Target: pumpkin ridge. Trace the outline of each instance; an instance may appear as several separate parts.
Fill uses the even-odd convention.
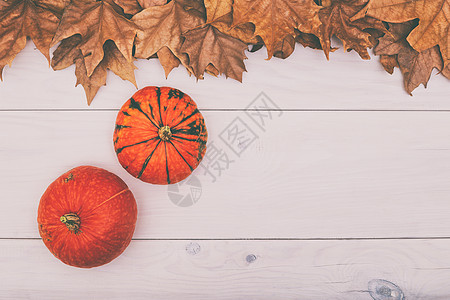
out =
[[[139,102],[138,102],[132,97],[131,96],[130,101],[129,108],[132,109],[136,109],[143,114],[144,114],[147,119],[157,128],[159,128],[159,126],[154,123],[152,119],[148,116],[148,114],[143,111],[141,107]]]
[[[157,100],[159,109],[160,122],[160,126],[163,126],[164,124],[162,119],[161,108],[161,91],[159,87],[156,87]]]
[[[179,136],[173,135],[171,136],[174,138],[176,138],[188,141],[197,142],[199,140],[201,135],[200,135],[195,139],[191,139]]]
[[[197,155],[195,155],[191,153],[185,149],[184,150],[185,152],[192,157],[196,159],[198,158]],[[184,146],[183,145],[181,141],[173,140],[175,142],[181,143],[180,146]]]
[[[151,138],[143,141],[128,145],[121,147],[116,149],[116,154],[118,154],[126,148],[135,146],[140,144],[150,142],[148,141],[154,140],[160,138],[157,136],[152,138]]]
[[[170,115],[170,111],[172,110],[175,111],[177,107],[178,103],[179,102],[171,100],[170,93],[170,91],[169,91],[167,100],[167,105],[164,111],[165,115],[164,122],[165,125],[168,125],[168,123],[167,121]],[[161,88],[165,90],[167,88],[165,87]],[[172,120],[172,117],[171,118]]]
[[[149,101],[148,106],[149,107],[151,116],[153,119],[154,120],[156,121],[156,118],[153,111],[153,107]],[[162,125],[158,125],[158,126],[154,123],[152,122],[155,127],[159,127]]]
[[[153,150],[152,151],[149,155],[144,162],[143,166],[142,166],[141,170],[138,175],[137,178],[140,178],[145,170],[151,158],[156,150],[160,144],[162,140],[160,139]]]
[[[175,125],[171,126],[171,128],[176,129],[176,127],[188,120],[190,118],[194,116],[199,113],[199,110],[196,108],[191,114],[183,118],[180,122]]]
[[[169,185],[170,183],[170,178],[169,173],[168,162],[167,147],[167,143],[164,143],[165,149],[165,157],[166,165],[167,181]]]
[[[176,151],[180,156],[183,160],[188,166],[190,168],[191,172],[195,169],[193,168],[192,167],[189,163],[188,163],[184,157],[179,151],[176,147],[172,142],[172,141],[169,140],[168,142],[173,146]]]

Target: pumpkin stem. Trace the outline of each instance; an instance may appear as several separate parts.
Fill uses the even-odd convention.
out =
[[[164,141],[168,141],[172,136],[172,134],[169,126],[165,125],[167,126],[160,127],[158,131],[159,137]]]
[[[69,230],[70,231],[76,234],[79,230],[81,222],[80,223],[80,219],[78,215],[74,213],[69,213],[60,217],[60,221],[66,225]]]

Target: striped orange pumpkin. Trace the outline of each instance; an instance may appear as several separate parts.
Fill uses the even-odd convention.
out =
[[[174,88],[149,86],[142,89],[135,93],[122,107],[117,116],[114,134],[114,146],[120,164],[133,176],[145,182],[156,184],[170,184],[178,182],[188,177],[201,161],[206,151],[207,132],[204,120],[195,103],[190,97],[179,90]]]

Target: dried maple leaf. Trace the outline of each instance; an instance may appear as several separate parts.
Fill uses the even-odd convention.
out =
[[[274,45],[274,52],[273,56],[275,57],[284,59],[288,57],[293,53],[295,46],[295,39],[293,36],[289,35],[285,37],[285,38]]]
[[[113,0],[115,4],[116,4],[122,8],[125,14],[128,14],[133,15],[139,12],[143,9],[137,0]]]
[[[106,1],[80,0],[72,0],[71,4],[65,9],[60,25],[53,39],[52,46],[64,39],[76,34],[80,34],[82,38],[79,47],[83,55],[88,76],[91,76],[97,66],[102,60],[104,56],[104,51],[103,46],[107,40],[112,40],[128,62],[133,62],[132,52],[133,44],[137,31],[137,26],[132,22],[117,12],[111,4]]]
[[[153,6],[157,6],[166,4],[167,0],[112,0],[123,9],[126,14],[134,15],[146,8]]]
[[[223,33],[213,26],[207,25],[202,28],[191,30],[184,34],[185,40],[182,46],[182,52],[188,53],[190,65],[196,77],[201,78],[201,77],[210,63],[217,69],[218,73],[225,74],[226,77],[230,77],[242,82],[242,73],[246,70],[243,61],[246,57],[244,53],[248,45],[237,39]],[[213,70],[213,74],[217,73]]]
[[[296,29],[295,32],[295,41],[303,45],[303,47],[307,47],[315,49],[322,49],[322,46],[320,40],[316,35],[307,33],[304,33]],[[331,48],[330,52],[335,51],[335,48]]]
[[[112,41],[107,41],[104,46],[105,48],[105,57],[95,69],[91,76],[87,76],[87,71],[85,67],[85,58],[80,58],[75,60],[76,68],[75,72],[77,79],[76,87],[80,83],[85,91],[88,104],[89,106],[91,104],[100,87],[106,84],[107,70],[109,69],[124,80],[127,80],[131,82],[137,87],[134,74],[135,67],[133,63],[128,62]]]
[[[442,70],[441,74],[445,76],[446,78],[450,79],[450,64],[448,65]]]
[[[368,4],[355,18],[358,18],[364,15],[368,15],[387,22],[396,23],[401,23],[418,18],[420,21],[418,26],[411,32],[407,38],[408,43],[418,52],[422,52],[438,44],[446,67],[450,59],[449,35],[450,37],[450,0],[371,0]]]
[[[122,79],[131,82],[137,89],[137,84],[135,78],[134,71],[136,68],[133,62],[135,59],[131,62],[128,61],[118,49],[114,42],[108,40],[104,46],[105,56],[101,63],[105,66],[105,68],[110,70]]]
[[[389,24],[389,34],[387,34],[383,37],[379,39],[379,43],[374,49],[374,55],[395,55],[401,52],[405,49],[410,47],[410,46],[406,39],[409,34],[414,27],[417,26],[417,22],[413,21],[397,24]]]
[[[407,41],[407,37],[417,24],[416,22],[408,22],[397,24],[390,24],[389,34],[387,34],[379,40],[379,44],[374,49],[375,55],[383,55],[383,66],[390,74],[397,63],[403,75],[404,85],[407,92],[411,94],[413,90],[421,84],[426,87],[433,69],[442,70],[443,65],[441,56],[437,46],[432,47],[421,52],[418,52],[411,47]]]
[[[10,65],[17,54],[25,47],[26,43],[27,37],[31,38],[38,50],[50,61],[49,50],[51,41],[59,23],[59,19],[57,13],[40,6],[33,1],[29,0],[17,0],[4,2],[0,8],[0,79],[2,79],[2,71],[5,65]]]
[[[321,1],[323,6],[319,13],[319,17],[323,24],[322,32],[323,48],[328,60],[331,49],[331,38],[334,34],[343,42],[343,48],[347,51],[354,50],[364,59],[371,59],[366,48],[372,48],[375,44],[375,40],[371,38],[371,33],[367,29],[374,29],[385,33],[385,27],[381,21],[371,17],[365,17],[352,22],[350,19],[352,17],[365,6],[368,0],[335,0],[333,1]]]
[[[52,67],[55,71],[64,69],[74,64],[76,59],[83,57],[81,51],[78,47],[82,40],[81,36],[77,34],[65,39],[59,44],[57,48],[53,53],[51,64]]]
[[[442,68],[442,59],[438,47],[434,46],[421,52],[418,52],[411,47],[406,51],[398,54],[397,59],[400,69],[403,73],[405,89],[411,95],[412,91],[421,84],[426,88],[432,72],[434,68],[441,70]]]
[[[204,3],[206,11],[207,23],[211,23],[216,21],[219,20],[232,12],[232,8],[233,0],[204,0]]]
[[[142,8],[145,9],[152,6],[160,6],[168,3],[167,2],[166,0],[138,0],[139,3]]]
[[[178,3],[181,4],[186,11],[190,11],[190,13],[196,14],[200,17],[205,21],[206,9],[205,11],[204,1],[202,0],[178,0]],[[172,1],[174,0],[169,0]]]
[[[218,29],[223,33],[229,35],[242,41],[249,44],[254,44],[258,43],[258,39],[256,38],[254,33],[255,29],[254,25],[248,22],[237,26],[232,27],[233,17],[233,0],[206,0],[204,1],[206,12],[206,24],[210,24]]]
[[[212,63],[208,64],[205,70],[205,72],[215,77],[219,77],[218,76],[220,73],[218,69],[213,65],[211,64]]]
[[[173,56],[177,59],[189,70],[187,55],[180,52],[182,41],[182,33],[187,31],[192,28],[204,23],[203,18],[198,14],[198,10],[194,8],[192,3],[187,3],[183,1],[174,0],[165,5],[150,7],[132,17],[132,21],[139,26],[140,29],[137,34],[136,41],[136,50],[135,57],[140,58],[148,58],[158,52],[166,46],[170,52],[163,50],[157,54],[163,58],[160,61],[165,69],[166,77],[176,64],[176,61]],[[188,10],[184,9],[187,5]]]
[[[380,55],[380,62],[385,70],[390,74],[393,74],[395,67],[399,67],[397,59],[397,55]]]
[[[180,61],[172,52],[168,47],[164,46],[157,52],[157,56],[160,62],[164,69],[166,78],[167,78],[169,74],[172,70],[180,65]]]
[[[59,18],[62,15],[65,8],[66,7],[70,4],[70,0],[35,0],[35,3],[44,8],[46,8],[58,14]]]
[[[297,28],[301,31],[307,33],[312,33],[320,36],[320,28],[321,22],[318,15],[320,8],[311,0],[299,0],[295,1],[285,0],[235,0],[233,6],[233,26],[235,26],[249,22],[255,24],[255,34],[260,36],[266,45],[269,58],[273,56],[275,44],[280,43],[287,35],[294,35],[294,29]]]
[[[113,41],[109,40],[103,45],[105,53],[104,57],[94,70],[94,71],[89,77],[86,68],[85,59],[79,46],[82,42],[82,39],[80,35],[76,35],[63,40],[53,54],[52,63],[53,70],[60,70],[68,67],[74,64],[76,65],[75,74],[77,78],[76,86],[81,83],[85,91],[88,105],[90,105],[98,91],[100,87],[106,84],[107,70],[109,69],[124,80],[128,80],[137,87],[134,72],[136,68],[133,63],[126,60]]]
[[[93,73],[89,76],[87,75],[87,71],[84,58],[77,58],[75,61],[76,66],[75,73],[77,80],[75,86],[82,85],[85,92],[88,105],[90,105],[101,86],[107,85],[106,84],[107,70],[103,64],[98,64]]]

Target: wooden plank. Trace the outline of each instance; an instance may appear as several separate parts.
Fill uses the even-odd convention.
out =
[[[209,135],[207,156],[202,164],[186,182],[168,187],[146,184],[130,176],[118,163],[113,150],[112,137],[116,112],[0,112],[0,189],[2,193],[0,204],[0,238],[21,238],[38,237],[36,214],[39,199],[49,183],[64,172],[75,166],[88,164],[102,167],[117,174],[127,182],[137,199],[139,212],[135,238],[271,238],[400,237],[424,237],[447,236],[450,223],[448,216],[450,165],[450,113],[410,112],[284,112],[280,115],[273,113],[272,118],[261,129],[244,112],[204,112]],[[256,133],[256,139],[246,148],[244,138],[240,147],[234,142],[229,148],[228,134],[234,128],[243,129]],[[221,162],[214,150],[222,151]],[[225,154],[231,162],[226,169]],[[231,150],[242,151],[239,156]]]
[[[222,77],[217,78],[207,75],[205,80],[198,81],[193,77],[189,77],[185,69],[177,67],[166,80],[162,68],[157,60],[140,60],[136,62],[136,78],[140,88],[150,85],[171,86],[178,88],[191,95],[202,109],[226,109],[245,108],[263,91],[280,107],[287,109],[350,109],[377,110],[381,109],[420,110],[450,110],[449,83],[445,77],[434,72],[427,88],[419,87],[411,98],[404,90],[401,75],[397,69],[392,77],[382,69],[377,56],[369,61],[362,61],[355,52],[347,53],[341,50],[332,53],[330,61],[326,60],[323,52],[304,48],[300,46],[287,60],[273,58],[269,61],[266,60],[266,52],[262,50],[255,53],[247,53],[249,59],[245,61],[248,72],[244,74],[243,83]],[[73,67],[57,72],[52,71],[42,54],[29,42],[25,49],[15,59],[11,68],[6,67],[4,71],[4,81],[0,86],[0,109],[61,108],[87,108],[84,92],[82,86],[74,87],[76,80]],[[107,80],[107,86],[101,88],[90,109],[103,108],[119,108],[136,90],[133,85],[110,73]]]
[[[447,282],[450,275],[450,240],[315,241],[133,241],[121,256],[107,265],[92,269],[80,269],[67,266],[53,257],[40,240],[0,240],[0,265],[1,299],[197,299],[352,299],[359,300],[377,299],[449,299],[450,288]]]

